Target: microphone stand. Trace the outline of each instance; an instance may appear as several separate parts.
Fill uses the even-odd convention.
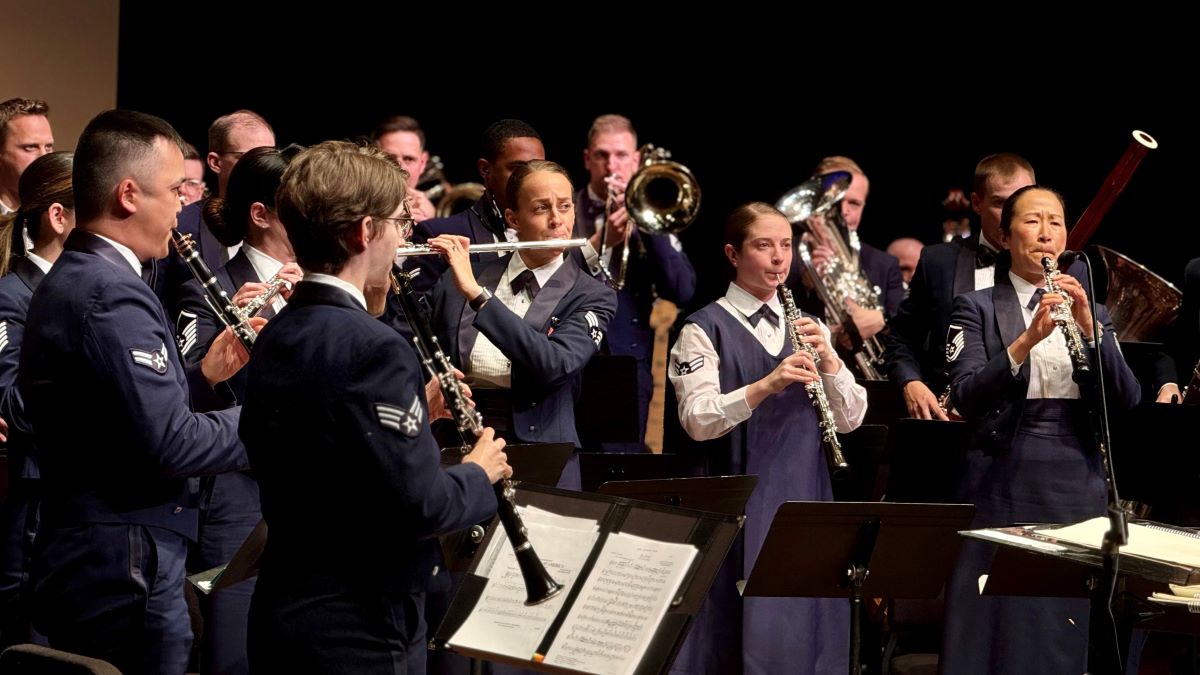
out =
[[[1080,383],[1081,393],[1089,409],[1089,415],[1095,440],[1105,472],[1109,526],[1101,545],[1102,567],[1100,574],[1092,578],[1090,605],[1087,671],[1089,675],[1119,675],[1124,672],[1125,659],[1122,654],[1120,634],[1112,605],[1119,573],[1120,547],[1128,542],[1128,531],[1125,511],[1121,508],[1112,460],[1108,411],[1102,350],[1103,326],[1096,323],[1094,285],[1091,262],[1084,253],[1079,253],[1087,268],[1088,288],[1087,298],[1094,322],[1094,376]]]

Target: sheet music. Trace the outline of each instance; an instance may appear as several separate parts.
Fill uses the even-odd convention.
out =
[[[608,537],[595,565],[546,656],[545,663],[605,675],[632,673],[640,662],[657,628],[698,552],[693,545],[662,542],[618,532]]]
[[[1120,549],[1122,553],[1200,569],[1200,535],[1193,531],[1156,524],[1128,523],[1129,542]],[[1109,527],[1108,517],[1098,517],[1071,526],[1038,529],[1039,534],[1098,550]]]
[[[571,518],[535,509],[520,509],[530,541],[551,577],[565,588],[556,597],[533,607],[525,607],[526,591],[523,579],[512,548],[501,528],[494,533],[476,573],[487,577],[488,581],[470,617],[449,640],[449,645],[473,648],[526,660],[531,659],[550,625],[559,612],[581,567],[591,552],[598,537],[599,524],[591,519]]]

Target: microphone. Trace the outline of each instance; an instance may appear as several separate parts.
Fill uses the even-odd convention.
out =
[[[1064,250],[1058,257],[1057,262],[1058,268],[1062,270],[1066,270],[1084,255],[1082,251],[1070,250]]]

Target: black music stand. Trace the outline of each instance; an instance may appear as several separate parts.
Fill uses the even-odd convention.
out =
[[[886,472],[888,441],[889,436],[888,427],[880,424],[864,424],[847,434],[838,434],[844,456],[850,467],[849,476],[844,480],[834,481],[832,486],[835,501],[881,501],[883,494],[883,484],[886,479]]]
[[[957,532],[968,526],[974,514],[974,505],[807,502],[785,502],[777,512],[751,574],[742,591],[744,596],[849,598],[851,605],[850,646],[850,674],[859,675],[861,608],[863,597],[930,598],[939,595],[954,565],[962,542]],[[819,546],[797,546],[795,542],[820,542]]]
[[[600,450],[600,443],[641,443],[638,404],[637,396],[629,393],[637,391],[637,360],[631,356],[598,354],[591,359],[582,371],[580,394],[575,406],[576,414],[576,427],[583,449],[591,451]]]
[[[524,483],[533,483],[552,486],[556,485],[566,463],[575,449],[572,443],[542,443],[540,444],[511,444],[505,446],[504,451],[508,457],[508,463],[513,469],[513,478]],[[450,447],[441,449],[441,465],[452,466],[461,462],[462,458],[461,447]]]
[[[579,456],[581,479],[581,489],[585,492],[595,492],[604,483],[611,481],[652,480],[687,477],[695,474],[689,467],[687,456],[674,454],[632,453],[598,453],[580,452]]]
[[[875,381],[858,379],[857,383],[866,389],[868,401],[864,424],[882,424],[890,427],[899,419],[908,415],[907,409],[904,402],[901,389],[888,380]]]
[[[1043,534],[1033,529],[1015,526],[962,532],[962,536],[997,546],[996,553],[989,568],[983,595],[1088,598],[1094,600],[1093,588],[1101,581],[1104,562],[1098,543],[1091,548],[1055,539],[1048,533]],[[1122,553],[1120,557],[1117,600],[1112,606],[1117,632],[1117,651],[1127,663],[1133,628],[1138,627],[1154,630],[1200,634],[1200,619],[1184,616],[1186,610],[1162,608],[1143,599],[1154,591],[1168,591],[1168,584],[1189,585],[1200,583],[1200,571],[1187,566]],[[988,533],[997,531],[1010,535],[1003,539],[989,538]],[[1060,550],[1043,548],[1048,543]],[[1111,671],[1099,670],[1095,675]]]
[[[1113,458],[1122,499],[1151,505],[1154,520],[1180,525],[1200,525],[1200,454],[1195,452],[1196,433],[1200,428],[1200,407],[1188,405],[1172,405],[1147,402],[1121,414],[1120,422],[1113,424]],[[1154,442],[1152,452],[1146,447],[1148,434],[1165,442]],[[1181,441],[1170,441],[1166,439],[1189,439]]]
[[[955,487],[958,481],[957,475],[961,468],[968,436],[967,423],[959,421],[926,420],[907,418],[898,421],[890,440],[890,462],[885,499],[890,502],[909,503],[953,503]]]
[[[739,516],[744,514],[745,505],[758,482],[758,477],[752,475],[651,480],[612,481],[603,483],[596,492],[604,494],[672,506]]]
[[[537,485],[518,488],[515,498],[520,505],[530,505],[565,516],[588,518],[597,521],[600,534],[589,556],[581,567],[575,584],[563,599],[563,604],[541,641],[537,654],[546,654],[558,638],[565,637],[560,631],[566,616],[579,598],[585,581],[591,573],[609,534],[621,532],[666,542],[693,544],[698,553],[662,619],[653,629],[647,650],[634,671],[635,675],[655,675],[667,672],[685,639],[694,617],[708,596],[711,585],[741,527],[742,517],[685,509],[605,495],[573,492]],[[561,673],[581,672],[541,662],[463,647],[452,647],[449,642],[474,611],[487,585],[487,579],[476,575],[478,559],[465,577],[443,621],[432,634],[430,649],[448,649],[470,657],[542,672]],[[493,528],[488,537],[505,536],[498,528]]]
[[[508,456],[508,462],[513,469],[513,477],[521,484],[556,485],[566,463],[574,451],[573,443],[551,443],[547,444],[520,444],[506,445],[505,452]],[[468,529],[444,535],[440,538],[444,557],[448,569],[454,573],[461,572],[468,566],[484,536],[489,520]],[[442,466],[451,466],[461,462],[461,448],[442,448],[441,460]]]

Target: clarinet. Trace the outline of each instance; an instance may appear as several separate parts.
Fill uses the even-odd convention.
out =
[[[406,272],[393,267],[392,284],[414,333],[413,340],[422,362],[431,375],[436,378],[448,408],[451,412],[463,442],[462,450],[464,454],[471,450],[470,442],[483,432],[482,417],[471,405],[454,373],[454,368],[445,354],[417,302],[417,295],[411,284],[411,279],[417,272]],[[542,603],[558,595],[563,587],[551,577],[533,548],[523,522],[514,502],[515,483],[506,477],[494,485],[498,505],[497,514],[513,549],[524,580],[527,593],[526,605],[530,606]]]
[[[176,229],[171,229],[171,235],[174,246],[202,288],[206,302],[223,324],[231,328],[236,336],[248,353],[252,350],[257,334],[249,323],[249,315],[233,304],[226,292],[221,286],[211,270],[200,256],[190,235],[181,233]]]
[[[1046,284],[1046,292],[1059,294],[1063,298],[1063,302],[1054,306],[1051,310],[1051,317],[1063,333],[1073,369],[1072,379],[1078,384],[1086,382],[1090,375],[1090,368],[1084,342],[1071,310],[1073,302],[1069,295],[1060,289],[1056,280],[1060,273],[1056,260],[1048,255],[1041,260]]]
[[[842,452],[840,442],[836,434],[836,425],[819,373],[817,379],[806,384],[805,389],[817,410],[822,439],[822,444],[830,473],[833,480],[845,479],[849,471],[849,466]],[[801,318],[801,314],[796,305],[791,292],[781,280],[777,289],[784,312],[794,352],[805,351],[812,357],[814,364],[819,363],[820,358],[815,347],[804,341],[795,322]]]

